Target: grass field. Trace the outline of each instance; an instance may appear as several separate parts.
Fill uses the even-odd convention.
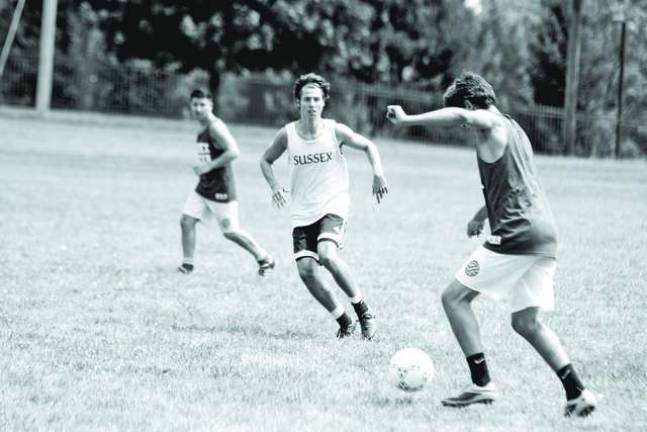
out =
[[[353,210],[343,254],[379,319],[379,341],[335,340],[336,323],[305,291],[293,265],[288,214],[270,207],[270,195],[258,168],[258,158],[275,131],[245,126],[232,127],[243,152],[236,164],[242,225],[279,259],[275,273],[259,280],[252,258],[222,238],[215,225],[198,226],[197,272],[188,277],[174,273],[180,257],[178,216],[195,179],[191,172],[194,126],[184,122],[149,120],[89,123],[67,114],[48,121],[0,115],[0,405],[0,429],[10,431],[333,431],[647,431],[645,320],[646,301],[647,164],[643,161],[612,161],[538,157],[537,162],[562,235],[556,288],[557,310],[545,319],[559,334],[584,380],[600,398],[600,408],[588,419],[562,419],[563,391],[556,377],[524,341],[513,333],[506,313],[485,298],[475,302],[493,375],[504,397],[497,404],[456,411],[441,407],[440,400],[469,382],[467,367],[444,316],[438,294],[479,241],[465,238],[465,223],[482,202],[474,155],[469,150],[379,140],[391,194],[379,208],[370,198],[370,169],[362,154],[348,152],[352,179]],[[385,375],[389,358],[399,347],[421,347],[432,356],[438,373],[431,385],[413,396],[388,386]]]

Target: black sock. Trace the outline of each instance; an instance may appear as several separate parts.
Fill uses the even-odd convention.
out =
[[[368,307],[364,301],[364,300],[359,301],[361,302],[356,303],[352,303],[352,305],[358,317],[361,317],[364,313],[368,311]]]
[[[479,386],[485,386],[491,381],[484,353],[478,353],[467,357],[467,360],[471,375],[471,379],[473,383]]]
[[[566,393],[566,398],[570,400],[579,397],[584,387],[578,375],[573,366],[569,363],[558,371],[557,372],[558,377],[561,381]]]
[[[352,318],[347,314],[349,313],[344,312],[340,317],[336,319],[339,324],[341,328],[346,328],[352,324],[353,322]]]
[[[194,265],[191,263],[183,262],[181,265],[182,268],[189,272],[193,270],[194,269]]]

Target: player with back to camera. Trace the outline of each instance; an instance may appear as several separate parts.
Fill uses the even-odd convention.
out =
[[[324,279],[319,266],[328,270],[338,285],[349,298],[358,317],[363,339],[371,340],[376,332],[375,315],[368,307],[361,292],[353,281],[349,267],[338,254],[349,213],[350,201],[348,169],[342,149],[349,148],[365,151],[373,171],[372,191],[379,203],[388,191],[379,153],[374,143],[343,124],[321,117],[330,91],[330,84],[321,76],[312,73],[298,77],[295,83],[293,95],[300,115],[299,120],[289,123],[280,129],[273,142],[261,158],[261,170],[271,189],[273,203],[280,208],[288,203],[287,192],[275,176],[272,165],[284,152],[288,152],[290,207],[294,256],[300,277],[313,297],[328,311],[339,324],[337,338],[346,338],[354,333],[356,324],[336,297]]]
[[[238,204],[232,162],[239,156],[239,149],[236,141],[223,121],[213,114],[213,98],[209,91],[198,89],[190,94],[190,106],[191,114],[199,122],[199,130],[195,147],[199,163],[193,167],[193,171],[199,178],[197,186],[189,194],[186,200],[180,221],[182,237],[183,260],[177,271],[187,274],[194,270],[194,256],[196,241],[196,224],[208,217],[215,217],[225,238],[237,244],[252,255],[258,264],[258,273],[262,276],[276,265],[273,258],[257,244],[253,237],[239,227]]]
[[[596,400],[592,393],[585,388],[557,336],[539,317],[540,309],[552,310],[554,306],[553,278],[556,267],[557,235],[551,209],[536,173],[531,145],[527,136],[517,122],[497,109],[495,94],[490,84],[479,75],[468,72],[457,78],[444,94],[445,108],[416,115],[407,115],[400,106],[387,106],[387,118],[394,124],[403,126],[422,125],[436,127],[463,126],[473,137],[485,202],[485,206],[479,209],[467,225],[467,236],[480,235],[487,216],[491,233],[484,244],[475,250],[442,294],[442,303],[454,334],[467,360],[473,384],[456,396],[443,399],[443,406],[462,407],[477,403],[490,403],[498,398],[498,392],[490,377],[476,317],[470,303],[481,293],[505,304],[510,312],[513,329],[531,344],[557,375],[565,390],[567,400],[564,412],[566,416],[586,416],[596,408]]]

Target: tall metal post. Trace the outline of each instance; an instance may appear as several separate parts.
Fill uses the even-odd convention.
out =
[[[55,45],[56,21],[57,0],[43,0],[42,17],[39,50],[39,62],[37,83],[36,96],[36,107],[37,111],[40,115],[44,116],[48,113],[50,108],[52,88]]]
[[[576,112],[578,95],[579,77],[579,67],[581,52],[581,13],[583,0],[569,0],[569,21],[567,62],[563,126],[564,153],[568,155],[574,154],[575,150],[576,128]]]
[[[617,158],[620,156],[622,132],[622,119],[623,97],[624,72],[625,58],[626,32],[626,21],[623,13],[621,24],[620,46],[619,61],[620,70],[619,73],[619,77],[617,101],[618,106],[617,109],[616,138],[614,153],[614,157]]]

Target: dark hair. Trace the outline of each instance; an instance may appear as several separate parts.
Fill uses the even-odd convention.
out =
[[[464,72],[449,86],[444,95],[444,105],[447,107],[456,107],[465,108],[465,101],[470,101],[476,108],[485,109],[492,105],[496,105],[496,97],[493,88],[484,78],[477,74],[472,72]]]
[[[210,100],[213,101],[213,97],[211,93],[208,90],[204,89],[195,89],[191,92],[190,97],[191,99],[196,98],[205,98]]]
[[[330,83],[325,79],[319,75],[312,73],[307,73],[309,74],[302,75],[296,80],[294,85],[293,92],[294,97],[296,100],[300,100],[301,92],[304,86],[309,84],[313,84],[321,88],[323,95],[324,102],[329,98],[330,88]]]

